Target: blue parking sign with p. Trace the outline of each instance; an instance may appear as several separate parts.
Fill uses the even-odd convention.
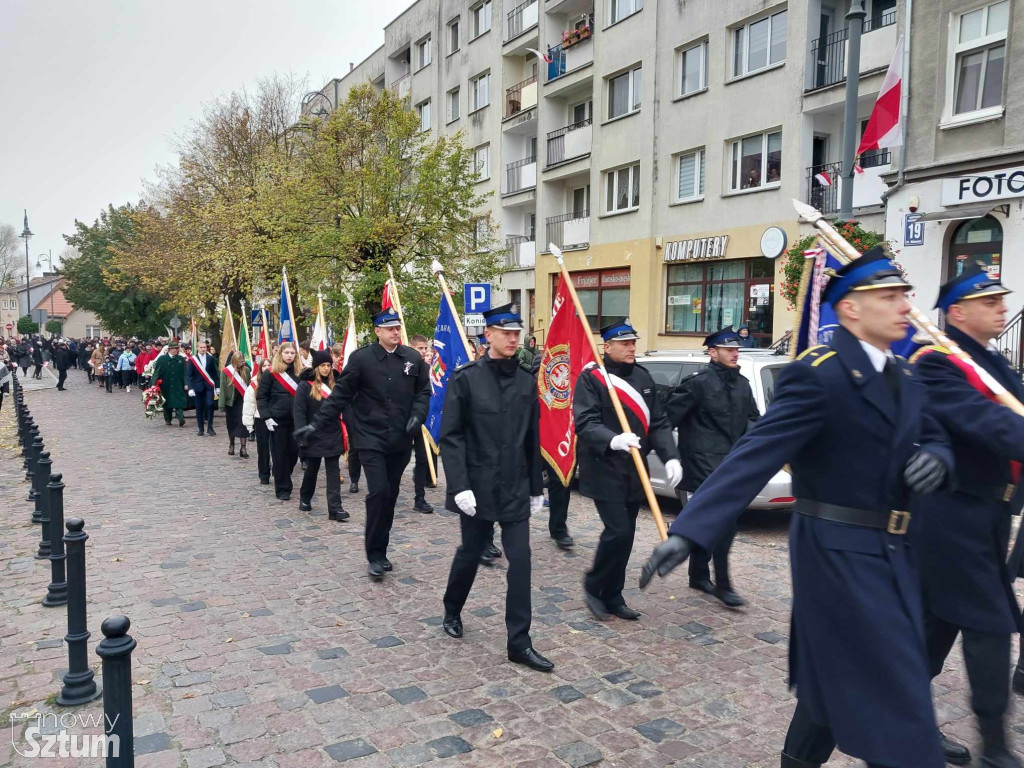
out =
[[[478,314],[486,311],[491,308],[491,284],[487,283],[482,284],[464,283],[464,312],[467,314]]]

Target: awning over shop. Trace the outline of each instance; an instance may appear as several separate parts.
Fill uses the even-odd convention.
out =
[[[989,205],[984,205],[980,206],[956,207],[925,214],[917,221],[922,222],[953,220],[960,220],[978,218],[982,217],[997,211],[1002,213],[1008,215],[1007,205],[1001,205],[995,206]]]

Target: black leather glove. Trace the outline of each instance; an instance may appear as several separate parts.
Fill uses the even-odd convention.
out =
[[[919,450],[908,462],[905,468],[904,479],[909,489],[914,493],[925,494],[935,491],[942,485],[947,475],[946,466],[938,456],[926,450]]]
[[[412,416],[407,423],[406,428],[406,432],[411,436],[415,436],[415,434],[419,429],[422,424],[421,420],[417,416]]]
[[[667,540],[656,546],[651,555],[642,568],[639,584],[641,589],[646,588],[656,572],[661,577],[665,576],[686,560],[691,553],[692,545],[690,541],[679,535],[670,534]]]
[[[293,436],[296,441],[296,444],[303,447],[307,441],[309,436],[315,432],[314,426],[308,424],[298,429],[293,432]]]

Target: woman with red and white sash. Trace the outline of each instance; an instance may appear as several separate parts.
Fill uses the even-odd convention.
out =
[[[257,396],[258,411],[271,435],[270,439],[275,491],[278,500],[289,500],[293,485],[291,476],[298,458],[298,448],[294,438],[293,401],[300,379],[302,369],[297,357],[295,345],[290,342],[283,342],[276,349],[270,369],[261,376]]]
[[[220,375],[220,406],[225,412],[229,444],[228,455],[235,455],[235,438],[240,440],[239,458],[249,458],[246,447],[249,431],[243,424],[242,416],[245,393],[250,379],[248,363],[237,350],[233,350],[227,359],[227,363]]]
[[[322,459],[325,468],[328,520],[345,521],[350,515],[342,507],[339,459],[345,448],[340,420],[333,420],[307,436],[299,444],[299,451],[306,464],[300,489],[299,510],[310,511]],[[299,429],[314,421],[323,401],[329,396],[334,387],[335,379],[330,351],[316,350],[311,353],[312,367],[304,370],[294,400],[294,427]]]

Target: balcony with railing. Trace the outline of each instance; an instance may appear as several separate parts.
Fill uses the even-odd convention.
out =
[[[812,40],[810,56],[810,76],[807,86],[809,90],[827,87],[845,81],[848,43],[848,29],[843,28],[828,35]],[[860,74],[866,72],[886,67],[890,62],[895,49],[897,34],[896,26],[897,11],[893,9],[877,16],[865,18],[861,46]]]
[[[547,134],[547,148],[546,167],[548,168],[571,160],[589,155],[591,151],[592,139],[592,120],[588,118],[579,122],[558,129]]]
[[[523,235],[507,235],[506,240],[506,250],[505,266],[511,269],[534,268],[536,263],[536,242],[531,236]]]
[[[842,183],[842,162],[833,162],[808,167],[806,178],[807,191],[806,202],[822,213],[828,215],[839,213]],[[881,205],[880,192],[885,189],[885,184],[881,180],[881,175],[889,171],[891,166],[891,157],[888,150],[880,150],[865,154],[859,160],[860,171],[855,173],[853,207],[858,208]]]
[[[503,195],[511,195],[535,188],[537,175],[535,157],[528,157],[506,165]]]
[[[590,225],[590,211],[585,209],[547,218],[546,223],[546,230],[547,242],[552,243],[562,250],[584,249],[589,247]]]
[[[506,14],[505,36],[504,41],[510,42],[538,24],[539,5],[538,0],[527,0],[514,8]]]
[[[411,87],[411,66],[407,61],[398,71],[390,86],[391,90],[397,95],[399,99],[404,99],[409,95]]]
[[[593,25],[591,21],[586,24],[563,31],[563,39],[561,43],[548,49],[547,81],[553,80],[593,62],[594,52],[592,34]]]
[[[537,76],[535,75],[507,89],[503,119],[506,120],[534,107],[537,105]]]

